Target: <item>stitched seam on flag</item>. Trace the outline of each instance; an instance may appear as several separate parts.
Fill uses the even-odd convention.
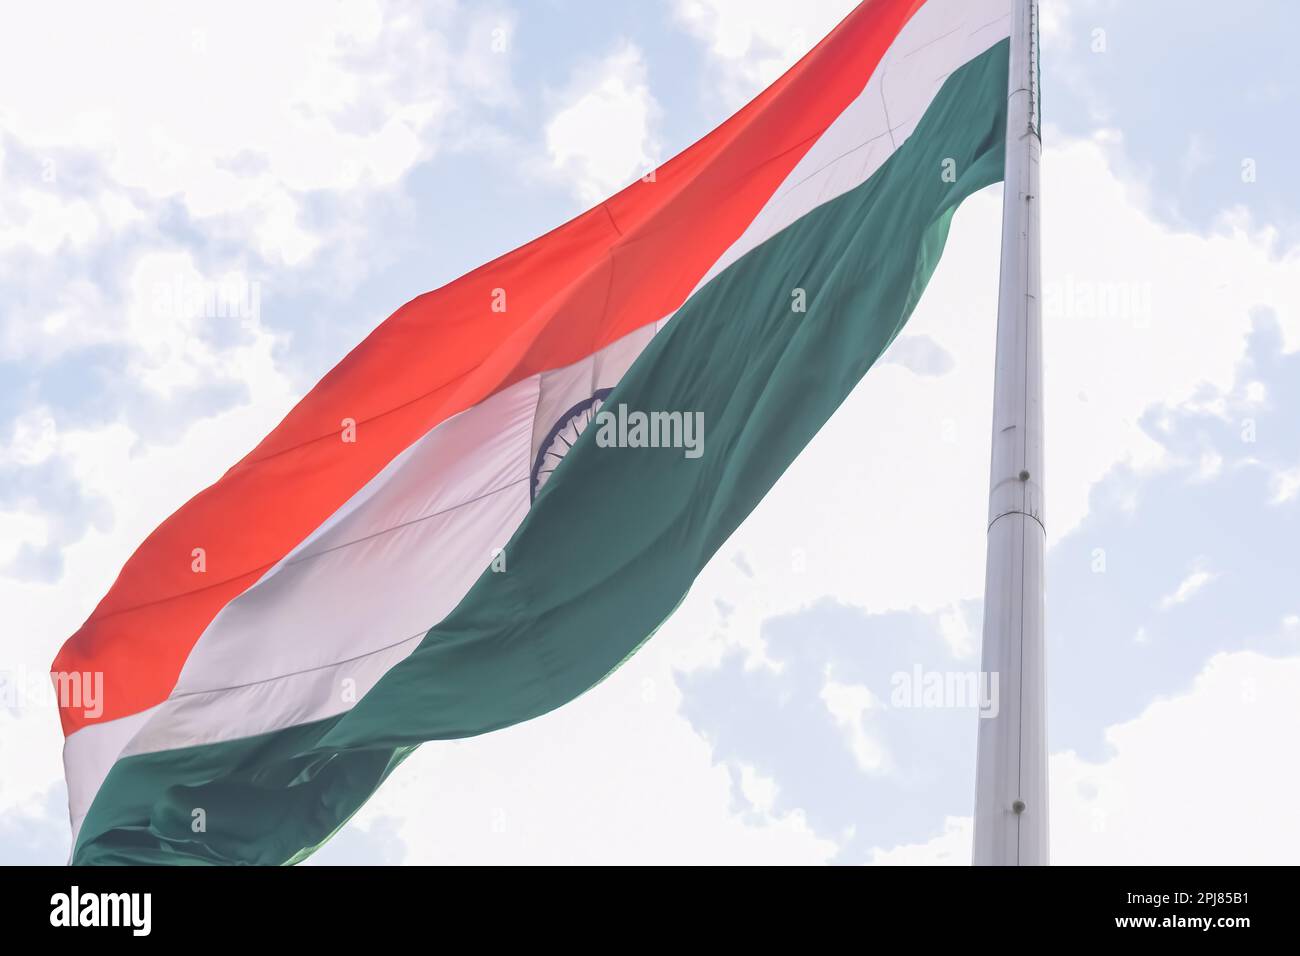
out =
[[[454,512],[469,505],[476,503],[528,480],[528,475],[478,495],[471,499],[426,515],[422,515],[343,543],[318,551],[304,553],[293,559],[284,561],[284,566],[287,567],[341,550],[434,518]]]
[[[950,30],[946,33],[927,41],[907,53],[902,55],[901,59],[905,59],[914,55],[942,40],[959,32],[962,28],[960,25]],[[973,35],[979,30],[975,30],[967,34],[968,37]]]
[[[439,384],[429,391],[421,394],[369,417],[357,421],[358,426],[376,421],[431,397],[441,391],[454,386],[480,369],[490,354],[471,367]],[[337,428],[330,431],[271,452],[256,458],[247,458],[237,463],[230,471],[234,472],[248,466],[270,461],[283,455],[309,446],[324,440],[337,438]],[[444,421],[454,416],[449,415]]]
[[[313,673],[344,665],[351,664],[390,651],[395,648],[427,635],[429,628],[424,628],[415,634],[402,638],[384,646],[347,658],[260,679],[241,683],[171,694],[163,704],[172,701],[259,686],[294,677]]]
[[[973,36],[978,33],[1003,20],[1010,20],[1010,14],[1008,13],[995,18],[985,23],[975,30],[971,32],[968,36]]]
[[[852,147],[813,170],[804,177],[790,186],[786,193],[792,192],[799,187],[854,153],[892,134],[892,128],[875,135],[859,144]]]
[[[881,81],[878,87],[883,110],[885,115],[887,131],[891,144],[896,152],[898,145],[893,136],[894,127],[890,117],[887,99],[885,95],[885,84],[888,74],[887,70],[881,74]]]
[[[620,237],[624,235],[623,231],[618,225],[611,211],[608,207],[608,201],[601,204],[602,211],[604,211],[612,227],[613,227]]]
[[[255,568],[235,576],[193,590],[138,604],[101,615],[97,620],[104,620],[145,608],[235,583],[250,575],[261,574],[283,562],[286,566],[315,557],[327,554],[413,524],[452,512],[528,480],[526,477],[511,480],[506,484],[471,499],[430,514],[421,516],[403,523],[330,548],[325,550],[301,556],[295,560],[285,562],[284,559]]]

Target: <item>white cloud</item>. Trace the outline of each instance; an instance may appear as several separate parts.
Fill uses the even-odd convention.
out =
[[[10,463],[22,466],[36,465],[48,460],[57,448],[57,422],[48,409],[41,407],[31,407],[20,413],[13,423],[13,430],[8,445],[0,449],[0,464]]]
[[[828,674],[821,691],[821,699],[844,735],[848,747],[860,769],[868,773],[886,772],[888,768],[888,754],[883,744],[868,732],[865,722],[867,712],[882,706],[865,685],[838,683]]]
[[[779,791],[775,780],[762,774],[752,766],[741,764],[739,772],[740,776],[739,785],[741,793],[753,809],[761,814],[770,815],[775,806]]]
[[[594,66],[578,71],[557,112],[550,119],[545,128],[546,147],[553,168],[570,178],[570,188],[585,205],[599,202],[637,178],[651,172],[659,159],[652,128],[659,109],[647,85],[645,65],[639,48],[626,43]]]
[[[129,217],[111,215],[112,197],[103,194],[93,202],[80,197],[64,199],[47,191],[15,184],[9,186],[4,202],[0,204],[0,249],[11,251],[20,248],[29,249],[43,256],[53,254],[66,246],[84,247],[102,232],[116,228],[128,221]],[[0,169],[0,183],[5,180]]]
[[[1064,0],[1052,0],[1040,6],[1040,36],[1045,44],[1068,43],[1070,38],[1067,29],[1070,12],[1068,5]]]
[[[1277,505],[1293,499],[1300,490],[1300,466],[1292,469],[1278,472],[1272,476],[1271,481],[1273,492],[1272,502]]]
[[[1192,571],[1182,580],[1174,591],[1161,598],[1159,602],[1159,607],[1166,610],[1187,602],[1215,577],[1214,573],[1202,569]]]
[[[678,21],[691,33],[704,42],[724,77],[724,99],[731,108],[740,106],[773,81],[809,50],[855,7],[857,0],[805,0],[796,4],[784,0],[675,0],[674,13]]]
[[[278,339],[261,325],[261,284],[236,271],[210,278],[201,273],[188,252],[159,252],[142,255],[134,264],[129,278],[123,339],[132,345],[132,378],[162,398],[197,382],[235,382],[246,386],[253,375],[275,375],[271,355]],[[234,338],[238,344],[221,347],[211,344],[213,337]]]
[[[1287,864],[1300,857],[1300,829],[1295,825],[1294,796],[1300,780],[1295,761],[1281,758],[1277,743],[1295,739],[1300,732],[1300,714],[1293,704],[1300,687],[1300,658],[1273,659],[1251,652],[1214,655],[1186,693],[1152,704],[1136,719],[1107,729],[1106,738],[1115,753],[1103,763],[1089,763],[1072,753],[1056,754],[1051,763],[1052,860],[1064,864]]]
[[[1197,475],[1197,479],[1203,481],[1212,480],[1221,473],[1224,462],[1222,456],[1212,451],[1207,451],[1201,456]]]
[[[1227,218],[1212,236],[1166,227],[1147,212],[1142,198],[1110,172],[1105,148],[1096,141],[1068,141],[1048,150],[1044,163],[1044,272],[1048,439],[1049,533],[1059,537],[1086,514],[1086,490],[1119,459],[1140,467],[1159,467],[1161,450],[1138,426],[1140,411],[1153,405],[1187,403],[1202,386],[1221,394],[1231,388],[1255,309],[1271,309],[1278,315],[1289,350],[1300,346],[1300,250],[1280,250],[1274,231],[1254,227],[1239,213]],[[1129,290],[1128,308],[1120,297],[1107,298],[1106,290]]]
[[[326,4],[300,1],[270,5],[250,2],[223,5],[219,17],[201,7],[155,1],[130,18],[129,30],[111,5],[47,3],[24,7],[21,26],[0,33],[0,126],[43,160],[41,177],[63,178],[62,157],[69,150],[89,151],[104,164],[114,188],[142,198],[178,197],[193,218],[227,223],[232,235],[251,242],[263,256],[291,264],[301,262],[320,245],[322,227],[303,224],[302,193],[391,185],[431,152],[449,115],[466,94],[486,103],[509,99],[508,48],[494,49],[492,29],[512,27],[511,18],[484,10],[468,15],[452,2],[431,9],[361,0]],[[47,183],[10,184],[8,223],[0,218],[0,244],[23,227],[28,244],[48,253],[64,241],[83,243],[132,216],[124,194],[84,199],[52,195]]]
[[[49,540],[49,526],[42,516],[24,511],[0,511],[0,568],[14,558],[24,544],[42,548]]]
[[[952,654],[959,659],[975,657],[979,652],[979,635],[972,627],[960,607],[954,605],[940,613],[939,622],[940,631]]]
[[[972,820],[968,817],[949,817],[944,820],[944,829],[942,834],[925,843],[902,845],[888,849],[878,848],[873,850],[872,865],[898,866],[969,865],[971,861],[973,836]]]

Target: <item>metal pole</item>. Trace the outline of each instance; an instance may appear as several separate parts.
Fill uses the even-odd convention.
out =
[[[1044,529],[1039,203],[1040,130],[1039,124],[1037,0],[1013,0],[1000,278],[996,349],[988,537],[981,670],[997,677],[996,716],[980,716],[978,738],[973,862],[977,865],[1045,865],[1048,861],[1048,804],[1044,644]]]

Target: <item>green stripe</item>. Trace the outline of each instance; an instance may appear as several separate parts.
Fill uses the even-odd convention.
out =
[[[586,692],[636,650],[676,607],[700,570],[831,415],[902,327],[936,266],[955,207],[968,195],[1002,178],[1009,43],[1005,40],[950,76],[916,130],[868,182],[808,214],[736,262],[696,293],[647,347],[605,406],[704,413],[704,455],[692,461],[678,449],[601,448],[590,427],[566,457],[506,548],[507,572],[485,572],[458,607],[346,715],[257,737],[124,758],[111,770],[83,826],[74,862],[297,862],[335,832],[413,748],[425,740],[467,737],[536,717]],[[805,289],[807,313],[792,311],[793,290]],[[944,160],[956,162],[957,182],[944,182]],[[207,830],[194,833],[195,809],[202,809]]]

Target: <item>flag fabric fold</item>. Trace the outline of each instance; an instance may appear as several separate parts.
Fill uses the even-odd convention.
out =
[[[104,599],[56,658],[54,672],[104,674],[103,706],[93,715],[61,703],[75,863],[293,863],[305,858],[343,824],[420,742],[469,737],[536,717],[584,693],[635,651],[676,607],[705,563],[749,513],[903,327],[936,265],[953,211],[963,198],[1003,176],[1010,15],[1006,0],[867,0],[783,77],[710,135],[588,213],[398,310],[329,373],[252,452],[163,523],[133,555]],[[694,445],[633,439],[638,411]]]

